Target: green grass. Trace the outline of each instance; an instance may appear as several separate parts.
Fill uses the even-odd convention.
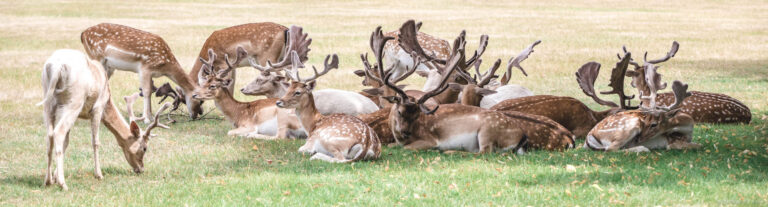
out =
[[[336,1],[322,3],[301,1],[258,2],[178,1],[162,2],[0,1],[0,75],[0,205],[56,206],[75,205],[113,206],[118,205],[325,205],[528,205],[539,206],[582,205],[768,205],[768,49],[768,1],[650,1],[646,2],[498,1],[428,1],[413,2],[366,1],[358,2]],[[361,68],[358,55],[368,51],[368,35],[379,24],[388,32],[411,17],[425,22],[421,30],[451,41],[463,28],[467,30],[470,50],[476,46],[479,35],[490,34],[490,43],[484,59],[507,58],[537,39],[544,41],[524,64],[529,73],[528,78],[516,73],[512,82],[523,85],[536,93],[574,96],[596,109],[601,109],[579,91],[572,73],[586,61],[601,61],[604,69],[597,84],[598,90],[607,90],[608,70],[615,62],[615,55],[625,43],[636,55],[648,50],[651,57],[663,56],[673,39],[681,43],[680,52],[659,70],[667,81],[678,79],[688,83],[693,90],[725,93],[741,100],[753,110],[753,122],[748,125],[696,125],[693,140],[705,146],[699,151],[656,151],[644,154],[592,152],[581,148],[564,152],[536,151],[523,156],[501,153],[478,155],[462,153],[442,154],[434,151],[412,152],[399,147],[385,148],[380,160],[343,165],[314,162],[296,152],[303,140],[264,141],[225,136],[230,127],[217,110],[207,117],[215,118],[190,122],[183,116],[170,130],[155,130],[158,136],[150,142],[145,174],[133,174],[111,134],[102,126],[100,152],[105,180],[94,180],[90,132],[85,121],[76,123],[65,162],[69,191],[65,192],[56,187],[42,188],[43,174],[46,163],[42,108],[32,105],[42,99],[40,72],[45,59],[57,48],[81,49],[79,32],[99,22],[121,23],[156,33],[165,38],[184,68],[190,68],[204,40],[213,30],[249,22],[273,21],[285,25],[295,24],[303,26],[313,40],[310,64],[320,64],[326,53],[339,53],[341,69],[321,78],[319,88],[363,89],[351,71]],[[120,98],[138,89],[137,74],[118,71],[110,81],[113,96],[121,110],[125,106]],[[254,70],[243,68],[238,71],[237,89],[256,76]],[[406,81],[413,88],[420,88],[424,79],[412,78]],[[239,93],[235,96],[241,100],[254,100]],[[213,104],[206,104],[206,110],[214,110]]]

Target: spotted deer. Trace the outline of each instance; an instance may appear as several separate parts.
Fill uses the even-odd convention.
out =
[[[459,64],[464,58],[464,36],[460,35],[454,43],[454,50],[443,68],[449,72],[441,81],[439,87],[428,92],[418,99],[408,96],[403,90],[397,87],[389,81],[392,73],[383,78],[385,85],[395,91],[398,95],[385,97],[393,104],[389,119],[392,133],[397,143],[408,149],[417,150],[433,149],[444,150],[464,150],[477,153],[483,153],[499,149],[503,151],[509,150],[522,153],[527,149],[535,148],[553,150],[561,150],[574,147],[572,134],[555,122],[543,117],[514,112],[510,113],[505,113],[483,109],[478,107],[455,104],[444,104],[431,109],[425,104],[426,100],[442,92],[447,89],[447,82],[452,72],[458,68]],[[383,69],[379,67],[380,73],[384,74]],[[383,41],[390,40],[384,37]]]
[[[148,89],[152,88],[152,77],[165,76],[169,78],[182,88],[186,92],[194,91],[198,85],[188,77],[176,59],[167,43],[158,35],[123,25],[106,23],[102,23],[88,28],[81,33],[81,41],[89,58],[99,61],[107,72],[107,78],[110,78],[115,70],[123,70],[138,73],[141,88]],[[141,118],[146,123],[151,122],[151,90],[143,90],[144,104],[144,112]],[[193,112],[190,104],[191,96],[185,97],[189,111]],[[192,118],[196,117],[195,113],[189,113]]]
[[[749,123],[751,120],[751,111],[747,106],[738,100],[727,95],[714,93],[691,91],[691,97],[685,99],[680,108],[681,111],[692,116],[696,122],[717,123]],[[675,56],[679,48],[679,43],[675,41],[667,55],[659,59],[651,60],[647,60],[647,51],[644,56],[644,63],[641,65],[630,59],[630,64],[636,68],[632,71],[628,71],[627,76],[632,77],[632,86],[637,87],[641,95],[650,93],[649,89],[643,80],[645,80],[647,71],[651,70],[655,73],[658,68],[657,64],[664,62]],[[673,93],[664,93],[655,95],[652,100],[663,104],[671,104],[675,100]],[[651,103],[649,100],[643,100],[642,104],[646,106]],[[625,47],[623,47],[624,53],[629,53]],[[621,58],[618,54],[616,55]]]
[[[650,88],[645,94],[641,92],[640,99],[646,101],[646,105],[640,105],[640,110],[625,111],[607,117],[598,123],[588,134],[584,147],[595,150],[606,151],[613,151],[622,150],[636,152],[647,152],[652,149],[696,149],[702,145],[691,142],[694,122],[693,118],[680,110],[681,103],[692,94],[687,91],[688,85],[676,80],[672,85],[672,89],[675,96],[675,103],[661,107],[653,100],[658,90],[665,88],[666,84],[661,82],[660,77],[652,68],[645,73],[647,78],[644,83]]]
[[[199,79],[203,83],[200,88],[192,93],[192,98],[203,100],[214,100],[218,109],[220,110],[235,129],[228,131],[228,135],[233,136],[242,136],[252,138],[262,138],[266,135],[268,139],[296,137],[294,138],[301,138],[306,137],[306,134],[298,122],[298,118],[288,110],[279,108],[275,106],[277,99],[273,98],[261,99],[249,102],[243,102],[237,101],[227,87],[232,83],[232,79],[227,74],[234,70],[248,55],[244,48],[237,48],[238,52],[235,61],[231,61],[227,53],[223,59],[228,66],[224,69],[214,72],[213,67],[216,57],[216,53],[211,49],[207,60],[200,57],[202,63],[202,67],[199,73]]]
[[[311,43],[311,38],[307,40],[307,34],[302,32],[302,27],[296,26],[292,26],[288,28],[282,25],[271,22],[261,22],[259,23],[250,23],[224,28],[213,32],[206,40],[198,54],[198,58],[205,58],[209,49],[213,49],[219,59],[214,60],[213,72],[224,69],[228,67],[222,58],[227,54],[232,57],[236,55],[238,47],[242,47],[249,54],[247,58],[248,61],[244,61],[235,67],[245,67],[250,66],[249,62],[256,62],[262,64],[269,62],[275,62],[287,55],[289,50],[296,50],[302,61],[307,61],[307,55],[310,50],[308,47]],[[202,65],[200,61],[195,61],[193,66],[188,75],[192,81],[201,85],[202,81],[197,78]],[[228,90],[233,94],[234,85],[236,70],[232,70],[228,78],[232,79],[233,83],[229,86]],[[203,112],[200,107],[202,102],[194,101],[192,108],[199,113]]]
[[[64,173],[64,155],[68,146],[70,131],[78,118],[90,120],[91,133],[94,156],[94,176],[98,179],[103,179],[98,151],[100,146],[99,133],[99,127],[102,122],[113,134],[122,150],[126,160],[132,166],[135,173],[141,173],[144,169],[143,159],[146,152],[151,130],[158,125],[156,121],[149,125],[145,130],[141,130],[135,122],[131,121],[130,125],[123,119],[116,107],[110,99],[110,92],[107,81],[107,77],[101,63],[89,59],[86,55],[79,51],[63,49],[54,52],[45,63],[42,74],[42,83],[44,94],[44,100],[37,105],[44,105],[43,119],[47,130],[46,134],[48,163],[45,178],[44,185],[58,184],[62,189],[67,190]],[[155,116],[157,117],[169,104],[165,104]],[[51,167],[54,159],[56,167],[54,171]]]
[[[326,74],[332,69],[338,68],[338,56],[329,54],[325,59],[324,69],[320,73],[313,67],[315,75],[306,79],[300,78],[298,69],[304,66],[298,61],[293,61],[291,69],[288,73],[292,81],[289,89],[285,95],[276,102],[277,107],[288,109],[294,109],[303,127],[309,134],[307,141],[299,150],[299,152],[312,154],[311,160],[318,160],[343,163],[352,162],[368,159],[377,159],[381,153],[381,145],[377,136],[373,129],[357,117],[343,114],[321,115],[315,105],[312,91],[316,85],[315,80],[321,76]],[[290,58],[299,58],[293,51]]]
[[[583,93],[590,97],[599,104],[611,108],[601,111],[594,111],[577,99],[570,97],[546,95],[538,95],[506,100],[499,103],[490,108],[491,110],[504,111],[514,111],[543,116],[550,118],[565,127],[578,137],[585,137],[590,130],[599,122],[608,116],[622,111],[636,109],[637,107],[631,106],[631,101],[635,96],[627,96],[624,92],[624,79],[631,54],[627,54],[622,60],[618,62],[612,72],[609,86],[613,89],[610,91],[601,92],[601,94],[615,94],[619,96],[619,104],[599,98],[595,92],[594,84],[598,76],[601,65],[596,62],[589,62],[580,67],[576,73],[577,81]]]

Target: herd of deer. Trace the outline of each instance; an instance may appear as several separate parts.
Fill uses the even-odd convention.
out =
[[[573,97],[538,95],[519,85],[509,84],[514,66],[527,75],[521,64],[541,41],[537,41],[509,60],[504,75],[499,79],[495,72],[501,65],[501,59],[495,61],[485,73],[481,73],[482,57],[488,43],[488,35],[481,35],[478,47],[470,57],[466,55],[465,32],[461,32],[451,45],[446,41],[418,31],[422,24],[409,19],[399,30],[383,33],[380,26],[371,34],[369,44],[376,62],[370,64],[367,53],[361,56],[363,70],[354,71],[368,88],[359,93],[334,89],[314,90],[318,78],[337,68],[339,61],[336,54],[326,56],[321,72],[313,66],[314,76],[302,79],[299,74],[308,58],[310,40],[299,26],[286,27],[273,23],[252,23],[217,30],[206,40],[190,73],[185,73],[164,40],[157,35],[122,25],[102,23],[88,28],[80,34],[85,54],[76,50],[57,50],[46,62],[42,73],[44,121],[48,131],[48,165],[44,185],[56,183],[65,189],[63,157],[69,141],[69,132],[77,118],[90,119],[96,178],[102,178],[98,154],[100,143],[98,134],[100,123],[104,124],[115,136],[134,172],[141,173],[151,130],[158,126],[168,128],[159,122],[161,113],[173,104],[167,102],[151,117],[151,94],[174,98],[173,110],[185,103],[192,120],[202,114],[202,101],[211,100],[233,126],[228,135],[263,138],[306,138],[306,143],[297,151],[310,154],[311,158],[331,162],[349,162],[380,157],[382,144],[396,144],[408,149],[460,150],[481,153],[497,150],[521,153],[531,149],[564,150],[574,147],[576,138],[586,138],[584,148],[605,151],[625,150],[639,152],[654,149],[693,149],[701,146],[692,142],[693,123],[697,122],[718,123],[749,123],[752,117],[748,107],[727,95],[687,90],[687,85],[677,80],[672,83],[672,93],[657,93],[667,87],[657,72],[658,65],[676,55],[679,45],[676,41],[667,55],[659,59],[647,60],[645,55],[642,65],[634,61],[631,53],[624,49],[611,73],[610,91],[600,93],[619,95],[619,104],[598,97],[594,87],[601,65],[595,62],[586,63],[576,71],[576,79],[583,92],[599,104],[610,107],[604,111],[594,111]],[[140,93],[125,97],[131,122],[126,122],[111,99],[108,81],[115,69],[136,72],[140,78]],[[236,68],[247,66],[260,70],[261,75],[240,91],[246,95],[263,96],[267,98],[242,103],[233,97]],[[405,90],[398,83],[414,73],[427,78],[423,90]],[[624,77],[631,77],[640,102],[636,107],[629,102],[635,97],[624,94]],[[175,90],[168,84],[155,89],[151,78],[165,75],[179,86]],[[145,99],[142,117],[133,117],[132,102],[140,96]],[[135,122],[140,120],[151,124],[143,131]],[[56,169],[50,169],[55,157]]]

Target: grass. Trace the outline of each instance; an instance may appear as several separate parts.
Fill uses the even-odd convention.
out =
[[[427,1],[414,2],[366,1],[306,2],[302,1],[254,2],[183,1],[147,2],[105,1],[0,1],[0,8],[0,72],[0,205],[56,206],[79,205],[113,206],[118,205],[310,205],[515,205],[732,205],[765,206],[768,202],[768,99],[765,94],[768,89],[768,1],[655,1],[624,3],[620,1],[603,2],[547,1]],[[312,162],[295,152],[303,140],[264,141],[225,136],[230,126],[214,111],[208,120],[190,122],[184,117],[169,130],[155,130],[159,136],[151,141],[144,174],[133,175],[111,135],[103,126],[101,156],[105,180],[94,180],[89,128],[83,120],[76,124],[66,156],[66,174],[70,191],[42,187],[45,156],[41,108],[32,106],[41,99],[40,73],[44,60],[57,48],[81,49],[79,31],[101,22],[121,23],[156,33],[165,38],[184,68],[190,68],[204,40],[213,30],[248,22],[272,21],[285,25],[295,24],[303,26],[313,39],[310,63],[320,64],[326,53],[339,53],[342,68],[322,78],[318,87],[357,90],[364,88],[352,71],[361,67],[357,55],[368,51],[368,35],[379,24],[389,31],[411,17],[425,22],[422,31],[451,40],[463,29],[467,29],[470,49],[474,48],[481,33],[491,35],[486,59],[507,58],[538,38],[544,41],[524,64],[530,74],[527,78],[515,73],[513,82],[529,88],[536,93],[573,96],[597,109],[601,108],[579,91],[573,77],[574,70],[587,61],[603,62],[604,69],[598,81],[598,90],[605,90],[608,79],[607,69],[615,63],[615,55],[625,43],[636,55],[648,49],[650,57],[663,56],[673,40],[681,42],[680,52],[660,69],[666,81],[683,80],[694,90],[725,93],[741,100],[753,110],[753,122],[748,125],[696,125],[693,140],[704,145],[703,149],[694,151],[657,151],[650,153],[602,153],[579,149],[562,152],[534,152],[523,156],[501,153],[478,155],[461,153],[444,155],[434,151],[412,152],[398,147],[386,148],[380,160],[343,165]],[[118,98],[134,92],[138,86],[137,74],[117,71],[110,82],[113,97],[123,109],[125,104]],[[243,68],[238,71],[237,89],[256,76],[254,70]],[[408,79],[411,88],[420,88],[423,78]],[[238,93],[239,100],[256,100]]]

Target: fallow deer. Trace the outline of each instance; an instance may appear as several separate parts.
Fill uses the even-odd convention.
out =
[[[313,91],[314,100],[320,113],[326,115],[340,113],[351,115],[355,115],[371,113],[380,109],[373,101],[362,95],[353,92],[335,89],[323,89],[321,90]],[[257,78],[241,90],[243,94],[255,96],[263,95],[268,98],[279,98],[285,95],[291,84],[286,77],[279,72],[284,65],[291,65],[291,58],[287,58],[274,65],[270,63],[266,66],[262,66],[255,62],[251,62],[252,66],[261,72],[261,76]]]
[[[610,107],[610,109],[602,111],[593,111],[583,103],[575,98],[569,97],[546,95],[538,95],[506,100],[494,105],[490,110],[505,111],[514,111],[538,115],[550,118],[565,127],[578,137],[584,137],[599,122],[607,116],[626,110],[636,109],[638,107],[632,107],[630,102],[635,96],[628,96],[624,94],[624,79],[631,54],[627,54],[615,67],[612,71],[611,80],[609,85],[613,90],[600,93],[605,94],[618,94],[621,103],[619,104],[601,99],[595,94],[594,84],[599,73],[600,64],[595,62],[590,62],[583,65],[576,74],[577,80],[583,92],[599,104]]]
[[[270,22],[263,22],[259,23],[250,23],[224,28],[213,32],[206,40],[198,55],[198,59],[206,57],[208,49],[213,49],[216,53],[217,57],[222,58],[226,53],[230,56],[235,56],[237,52],[237,47],[242,47],[249,55],[248,60],[235,67],[246,67],[250,65],[249,62],[256,62],[262,64],[269,62],[275,62],[286,56],[290,50],[296,50],[302,61],[306,61],[307,53],[311,50],[307,47],[311,44],[311,39],[306,39],[307,35],[302,32],[302,28],[297,26],[291,26],[290,29],[282,25]],[[194,82],[199,84],[203,84],[198,78],[199,71],[202,66],[199,61],[195,61],[189,75],[190,79]],[[223,59],[218,59],[214,61],[213,71],[216,71],[227,68]],[[230,71],[230,77],[233,82],[228,89],[232,94],[234,85],[236,70]],[[202,112],[200,105],[203,103],[196,100],[191,108],[195,109],[198,113]]]
[[[168,77],[177,84],[186,92],[194,91],[198,84],[191,80],[186,74],[172,53],[171,49],[161,37],[152,33],[119,24],[102,23],[88,28],[81,33],[81,41],[89,58],[99,61],[107,72],[107,78],[111,77],[115,69],[139,73],[141,88],[150,89],[152,84],[150,80],[154,77],[163,76]],[[144,104],[144,112],[141,118],[147,123],[151,122],[151,116],[151,90],[143,90]],[[196,114],[190,104],[191,96],[185,97],[191,118],[195,118]]]
[[[692,142],[692,136],[694,121],[692,117],[682,112],[679,108],[684,99],[692,95],[687,91],[688,85],[676,80],[672,85],[672,89],[675,96],[675,103],[665,106],[658,106],[654,99],[657,91],[665,87],[667,83],[661,83],[660,76],[655,73],[654,65],[649,65],[646,75],[647,79],[643,82],[651,89],[641,93],[640,98],[645,104],[640,106],[640,110],[625,111],[607,117],[597,124],[588,134],[584,147],[595,150],[613,151],[622,150],[637,152],[647,152],[652,149],[695,149],[702,146]]]
[[[276,98],[261,99],[249,102],[242,102],[235,100],[228,87],[232,83],[232,79],[228,77],[228,73],[234,70],[237,65],[247,56],[247,52],[242,48],[238,48],[236,60],[231,63],[227,53],[224,60],[228,66],[224,69],[214,72],[212,68],[217,54],[211,49],[209,52],[208,60],[201,58],[202,66],[199,76],[199,80],[203,83],[200,88],[192,93],[192,98],[203,100],[215,100],[216,106],[225,116],[235,129],[229,131],[227,135],[243,136],[251,138],[260,138],[266,135],[270,138],[305,137],[306,134],[299,124],[296,116],[292,114],[289,110],[281,109],[275,106]]]
[[[454,43],[454,50],[445,65],[445,70],[449,71],[442,80],[438,88],[430,91],[418,99],[409,96],[401,89],[389,82],[392,73],[383,78],[385,85],[395,91],[398,95],[385,98],[394,104],[390,113],[390,126],[396,142],[402,145],[407,149],[419,150],[428,149],[451,150],[464,150],[472,152],[483,153],[491,151],[497,148],[503,150],[510,150],[522,153],[528,148],[540,148],[552,150],[560,150],[574,147],[573,135],[560,125],[544,117],[536,116],[513,112],[505,113],[483,109],[478,107],[455,104],[444,104],[432,109],[425,105],[426,100],[438,94],[447,89],[447,82],[453,72],[464,59],[464,36],[460,35]],[[384,74],[383,69],[379,67],[380,73]],[[385,37],[382,41],[388,41]]]
[[[144,169],[143,159],[146,152],[151,130],[157,125],[157,120],[149,125],[146,130],[141,130],[133,120],[129,126],[125,121],[111,100],[106,75],[101,63],[89,59],[86,55],[79,51],[62,49],[55,51],[51,57],[46,61],[42,74],[42,83],[44,94],[44,100],[37,105],[44,105],[44,123],[47,129],[46,140],[48,144],[47,154],[48,162],[45,178],[44,185],[58,184],[62,189],[67,190],[64,173],[64,155],[68,146],[70,130],[78,118],[90,120],[92,143],[94,154],[94,176],[98,179],[102,179],[103,175],[101,170],[98,152],[100,146],[99,133],[99,127],[102,122],[114,135],[128,162],[132,166],[135,173],[141,173]],[[55,174],[51,168],[54,158],[56,163]],[[170,104],[165,104],[158,112],[157,116]]]
[[[749,108],[738,100],[724,94],[720,94],[695,91],[691,91],[692,96],[685,99],[680,108],[681,111],[692,116],[696,122],[719,123],[749,123],[751,120],[751,112]],[[634,71],[628,71],[627,76],[632,77],[632,85],[638,88],[641,95],[650,93],[649,89],[644,82],[648,70],[657,70],[658,66],[655,65],[666,61],[675,56],[679,48],[679,43],[674,41],[672,47],[665,57],[653,60],[647,60],[647,52],[645,53],[643,66],[631,60],[629,63],[635,67]],[[662,104],[670,104],[674,101],[672,93],[663,93],[653,97],[653,100]],[[646,106],[651,103],[647,100],[641,103]],[[623,47],[624,53],[628,53],[626,47]],[[618,54],[616,55],[621,58]]]
[[[312,91],[315,86],[315,79],[338,67],[338,58],[335,54],[326,56],[323,71],[319,73],[313,66],[315,75],[307,79],[300,79],[298,69],[304,66],[298,61],[294,61],[289,76],[292,80],[291,86],[285,95],[276,104],[279,108],[294,109],[299,119],[301,124],[307,131],[309,135],[306,143],[300,148],[299,152],[312,154],[311,160],[317,159],[329,162],[353,162],[365,159],[377,159],[381,153],[381,144],[374,130],[357,117],[343,114],[321,115],[315,105]],[[297,59],[297,55],[293,51],[290,57]]]

